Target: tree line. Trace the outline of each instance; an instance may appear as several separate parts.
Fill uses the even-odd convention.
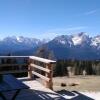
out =
[[[54,72],[54,76],[61,76],[68,75],[68,70],[69,72],[68,68],[70,68],[71,73],[74,75],[82,75],[85,70],[86,72],[86,74],[89,75],[100,75],[100,61],[98,60],[91,61],[85,60],[77,60],[69,59],[71,60],[66,59],[68,60],[57,60],[56,67],[55,65]]]
[[[53,70],[54,76],[61,76],[68,75],[69,73],[70,70],[73,75],[82,75],[84,72],[88,75],[100,75],[100,60],[83,60],[69,59],[64,59],[66,60],[60,59],[62,60],[57,60],[56,66],[54,68],[54,72]],[[43,47],[38,48],[37,53],[36,51],[35,55],[43,58],[55,60],[55,55],[54,57],[53,51],[49,50],[48,48],[44,46],[45,47],[41,46]]]

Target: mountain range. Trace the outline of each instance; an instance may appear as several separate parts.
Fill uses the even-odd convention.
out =
[[[35,53],[38,49],[39,48],[43,46],[47,47],[50,51],[52,51],[56,59],[100,59],[100,35],[93,37],[89,37],[91,36],[84,34],[86,33],[80,32],[82,33],[79,33],[71,35],[64,35],[58,36],[53,39],[49,41],[43,40],[42,41],[38,39],[34,38],[30,38],[19,36],[21,37],[14,37],[16,36],[11,37],[7,37],[2,40],[0,40],[0,54],[3,55],[10,53],[12,53],[14,55],[33,55],[33,53]]]
[[[49,49],[53,51],[56,58],[59,59],[87,59],[85,60],[90,59],[100,59],[100,35],[94,37],[90,37],[84,33],[83,32],[73,35],[65,35],[59,36],[55,38],[51,41],[46,44],[45,44]]]
[[[0,40],[0,55],[6,55],[10,53],[13,54],[14,54],[18,55],[16,54],[21,55],[27,55],[32,54],[30,52],[26,52],[25,54],[25,50],[26,51],[34,50],[34,48],[43,44],[45,44],[45,41],[40,41],[39,39],[33,38],[29,38],[21,36],[17,37],[15,36],[11,36],[13,37],[7,37],[2,40]]]

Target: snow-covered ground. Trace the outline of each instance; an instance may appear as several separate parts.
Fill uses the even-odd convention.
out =
[[[80,99],[85,100],[93,100],[91,99],[96,100],[100,100],[100,91],[96,92],[95,92],[91,90],[92,91],[85,90],[87,91],[83,90],[85,91],[78,90],[74,91],[72,90],[62,89],[58,91],[57,89],[57,91],[53,91],[47,88],[42,84],[38,81],[34,80],[31,80],[27,81],[23,81],[24,83],[30,87],[30,89],[26,91],[25,90],[19,95],[17,100],[22,100],[23,96],[25,99],[26,100],[33,100],[35,96],[36,98],[38,94],[38,98],[39,96],[39,95],[46,100],[50,100],[46,98],[48,97],[48,96],[53,99],[55,100],[55,98],[59,98],[59,100],[64,100],[62,99],[66,100],[64,99],[69,100],[75,99],[73,100],[77,99],[75,100],[82,100]],[[38,100],[37,98],[36,100]],[[43,100],[42,98],[41,100]]]
[[[63,97],[67,100],[73,100],[71,99],[78,100],[100,100],[100,92],[84,92],[72,91],[73,92],[66,91],[64,92],[63,90],[62,93],[61,91],[59,95]]]
[[[100,100],[100,92],[79,92],[85,95],[94,99],[95,100]]]

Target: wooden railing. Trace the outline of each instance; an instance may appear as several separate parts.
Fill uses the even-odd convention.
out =
[[[46,87],[52,89],[53,89],[52,74],[53,76],[53,65],[57,62],[55,61],[46,59],[38,57],[32,56],[0,56],[0,60],[2,59],[6,60],[10,59],[11,60],[16,59],[20,60],[21,59],[27,59],[28,61],[28,62],[24,64],[25,63],[8,63],[0,64],[0,75],[1,74],[17,73],[28,72],[29,77],[32,79],[34,75],[39,77],[40,78],[44,80],[45,84]],[[17,66],[14,68],[12,67],[12,69],[10,70],[1,70],[1,68],[7,67],[11,67],[12,66]],[[28,66],[27,67],[26,69],[21,68],[24,66]],[[38,73],[40,72],[41,72],[41,71],[45,73],[44,74]],[[39,72],[38,71],[36,70],[39,70]]]
[[[48,88],[53,89],[52,74],[53,76],[53,65],[57,62],[55,61],[46,59],[38,57],[32,56],[30,56],[29,58],[30,62],[29,60],[30,64],[29,65],[29,70],[33,70],[31,71],[33,72],[29,71],[30,77],[32,77],[32,74],[37,76],[44,80],[45,80],[45,86]],[[36,70],[34,69],[37,69],[41,71],[39,72],[43,71],[45,75],[41,75],[41,73],[36,72]],[[41,64],[39,66],[39,63],[43,63]],[[43,65],[45,66],[40,66]]]
[[[11,73],[12,74],[17,73],[28,72],[28,69],[27,71],[28,68],[24,69],[23,66],[28,66],[28,63],[25,63],[21,62],[23,63],[19,62],[14,62],[14,60],[18,61],[19,59],[19,61],[30,58],[27,56],[0,56],[0,74],[7,74]]]

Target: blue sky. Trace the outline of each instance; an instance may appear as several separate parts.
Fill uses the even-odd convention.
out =
[[[91,36],[99,35],[100,33],[100,0],[0,0],[0,38],[3,38],[7,36],[17,36],[34,37],[42,39],[45,38],[52,38],[56,36],[57,35],[66,34],[73,34],[79,32],[85,32],[87,33]]]

